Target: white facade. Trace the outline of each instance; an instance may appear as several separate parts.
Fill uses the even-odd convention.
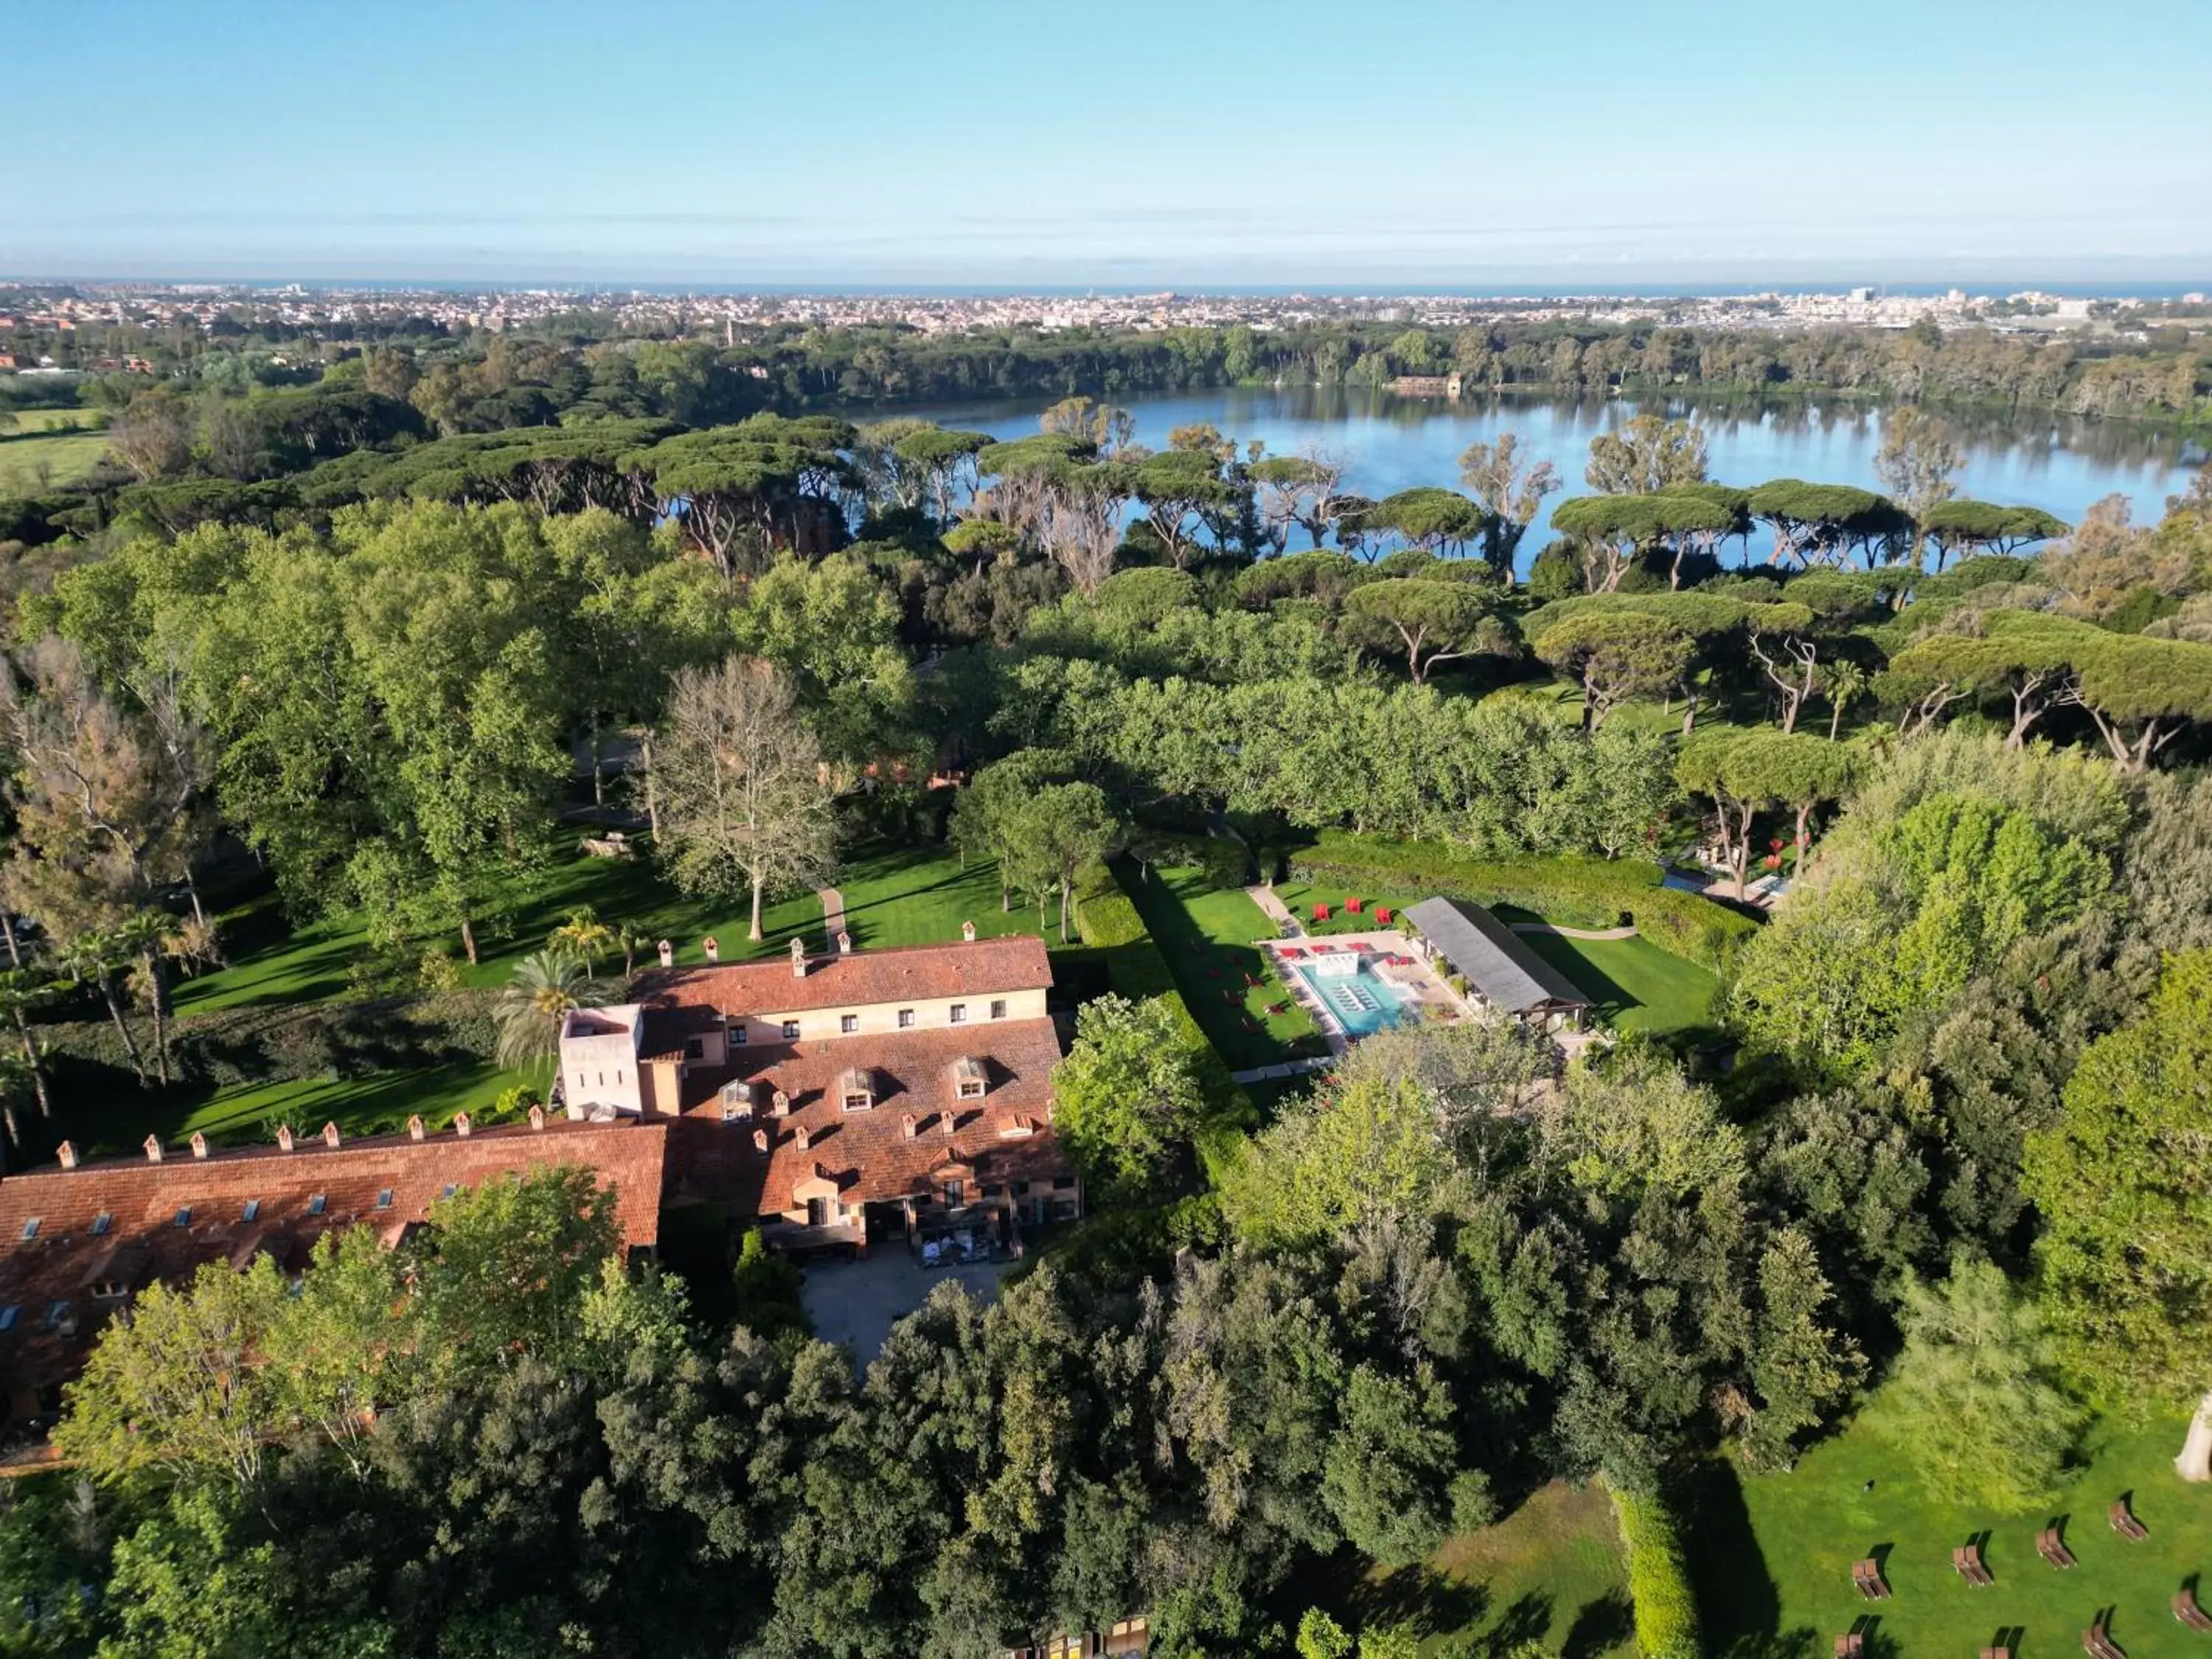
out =
[[[641,1004],[628,1004],[605,1008],[573,1011],[564,1018],[559,1040],[559,1063],[566,1105],[572,1117],[588,1117],[594,1108],[607,1107],[623,1114],[641,1115],[644,1106],[639,1055],[644,1012]]]

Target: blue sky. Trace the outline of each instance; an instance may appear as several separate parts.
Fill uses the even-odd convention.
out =
[[[2212,278],[2212,0],[2136,0],[2110,9],[2043,0],[1520,0],[1065,3],[550,0],[15,0],[1,11],[17,45],[0,143],[0,272],[16,275],[450,278],[817,283],[1133,284],[1883,280]]]

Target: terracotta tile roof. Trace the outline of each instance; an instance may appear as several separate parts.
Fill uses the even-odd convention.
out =
[[[848,1205],[932,1192],[942,1165],[965,1165],[969,1186],[1049,1179],[1069,1172],[1065,1153],[1050,1126],[1052,1069],[1061,1055],[1056,1030],[1048,1018],[746,1048],[729,1068],[692,1067],[685,1084],[685,1108],[672,1158],[683,1195],[727,1204],[739,1214],[769,1214],[795,1206],[793,1188],[820,1175],[836,1183]],[[847,1112],[836,1095],[840,1078],[856,1069],[872,1073],[878,1093],[870,1109]],[[755,1116],[724,1123],[718,1091],[732,1079],[752,1083]],[[982,1099],[957,1099],[953,1069],[965,1057],[981,1062],[988,1086]],[[780,1089],[787,1097],[788,1115],[771,1116],[772,1097]],[[756,1129],[770,1136],[766,1156],[755,1148]]]
[[[708,1007],[725,1016],[888,1003],[1049,988],[1053,978],[1043,940],[1035,935],[1016,935],[967,943],[887,948],[810,957],[806,976],[795,976],[787,958],[708,967],[651,970],[636,977],[634,994],[656,1014],[691,1007]]]
[[[655,1245],[668,1147],[667,1123],[628,1121],[608,1125],[550,1121],[542,1131],[519,1125],[425,1137],[379,1137],[327,1146],[319,1137],[301,1136],[291,1152],[264,1147],[213,1152],[204,1160],[172,1150],[159,1164],[139,1159],[100,1160],[70,1170],[53,1167],[0,1178],[0,1310],[17,1309],[9,1329],[0,1332],[0,1376],[14,1396],[64,1381],[77,1370],[100,1323],[149,1282],[185,1280],[204,1261],[225,1261],[240,1268],[265,1251],[288,1269],[303,1264],[316,1239],[331,1228],[371,1224],[392,1243],[451,1187],[471,1186],[512,1170],[568,1163],[593,1169],[614,1191],[623,1241],[632,1249]],[[51,1309],[66,1301],[77,1327],[73,1334],[47,1326]]]

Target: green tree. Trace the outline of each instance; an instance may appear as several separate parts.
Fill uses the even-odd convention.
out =
[[[2212,1479],[2212,1177],[2200,1152],[2212,1126],[2212,952],[2191,951],[2170,957],[2142,1018],[2088,1045],[2065,1089],[2063,1119],[2027,1138],[2021,1182],[2045,1224],[2036,1247],[2039,1297],[2069,1378],[2087,1399],[2137,1414],[2190,1398],[2200,1401],[2179,1468],[2186,1480]]]
[[[564,951],[549,950],[526,956],[514,966],[511,983],[500,990],[493,1011],[500,1064],[519,1070],[551,1062],[557,1053],[559,1033],[569,1012],[604,1005],[609,999],[609,988],[592,977],[587,965],[580,957]]]
[[[1587,611],[1561,617],[1533,638],[1535,654],[1548,665],[1580,680],[1583,696],[1583,721],[1585,730],[1595,730],[1619,703],[1633,697],[1658,696],[1680,684],[1692,659],[1695,641],[1689,634],[1661,617],[1634,611]]]
[[[1540,508],[1543,499],[1560,487],[1556,468],[1547,460],[1530,463],[1523,453],[1518,434],[1502,432],[1495,442],[1480,441],[1469,447],[1460,458],[1462,483],[1486,514],[1485,556],[1503,578],[1510,579],[1517,547]]]
[[[1492,615],[1493,599],[1486,592],[1464,582],[1410,579],[1378,580],[1353,589],[1345,600],[1346,615],[1372,622],[1395,636],[1404,652],[1408,675],[1419,685],[1437,665],[1480,653],[1502,653],[1510,647],[1509,637]]]
[[[1340,1421],[1324,1460],[1322,1487],[1345,1536],[1363,1553],[1386,1566],[1404,1566],[1425,1559],[1445,1537],[1450,1518],[1449,1495],[1455,1455],[1448,1400],[1436,1378],[1424,1373],[1405,1381],[1362,1364],[1352,1371],[1340,1406]]]
[[[1962,1255],[1954,1260],[1948,1277],[1933,1285],[1909,1276],[1905,1284],[1899,1316],[1905,1343],[1875,1419],[1885,1437],[1906,1448],[1936,1492],[1955,1502],[2010,1512],[2040,1502],[2061,1480],[2064,1464],[2085,1425],[2085,1413],[2059,1385],[2052,1347],[2037,1307],[1990,1261]]]
[[[1591,488],[1605,494],[1649,494],[1678,485],[1702,483],[1705,480],[1707,441],[1704,428],[1690,420],[1670,420],[1654,413],[1635,415],[1614,431],[1601,434],[1591,441],[1585,477]]]
[[[1136,1002],[1111,994],[1085,1005],[1079,1014],[1075,1041],[1054,1073],[1055,1128],[1091,1181],[1108,1197],[1139,1197],[1157,1187],[1201,1121],[1206,1105],[1188,1037],[1166,1000],[1156,998]]]

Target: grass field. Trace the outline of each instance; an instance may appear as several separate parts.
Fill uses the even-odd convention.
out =
[[[1522,933],[1522,939],[1592,999],[1596,1018],[1620,1030],[1663,1034],[1710,1026],[1718,981],[1709,969],[1666,951],[1641,936],[1616,939],[1582,939],[1555,933]]]
[[[29,495],[49,485],[58,486],[75,482],[90,472],[106,453],[108,441],[102,433],[60,430],[0,434],[0,493]],[[32,416],[46,411],[29,411]]]
[[[270,1139],[276,1124],[287,1123],[305,1135],[333,1121],[349,1137],[398,1132],[416,1114],[434,1131],[465,1109],[477,1124],[495,1121],[492,1109],[503,1091],[526,1083],[543,1095],[550,1081],[550,1067],[527,1073],[505,1070],[490,1062],[471,1062],[410,1071],[385,1071],[349,1078],[321,1078],[223,1089],[181,1110],[174,1097],[118,1090],[79,1144],[92,1156],[134,1152],[149,1132],[173,1144],[199,1132],[215,1141],[234,1144]]]
[[[1274,937],[1274,926],[1242,890],[1209,890],[1200,869],[1155,867],[1146,876],[1130,870],[1122,883],[1162,953],[1194,1018],[1232,1071],[1248,1069],[1326,1049],[1310,1018],[1275,977],[1256,942]]]
[[[1745,1659],[1830,1654],[1834,1636],[1869,1618],[1869,1655],[1973,1656],[2005,1632],[2018,1659],[2043,1659],[2080,1651],[2081,1632],[2107,1611],[2111,1636],[2135,1659],[2212,1651],[2212,1638],[2190,1633],[2171,1617],[2169,1599],[2179,1588],[2212,1571],[2212,1491],[2185,1486],[2171,1467],[2184,1430],[2179,1419],[2136,1428],[2109,1427],[2091,1444],[2092,1461],[2035,1510],[2008,1516],[1944,1501],[1926,1489],[1909,1450],[1875,1433],[1884,1407],[1879,1394],[1857,1424],[1804,1455],[1793,1472],[1740,1475],[1731,1465],[1711,1467],[1680,1518],[1712,1653]],[[1882,1561],[1893,1598],[1874,1605],[1862,1601],[1850,1584],[1850,1564],[1869,1556]],[[1978,1539],[1996,1584],[1973,1589],[1952,1570],[1951,1550]],[[2037,1556],[2034,1534],[2056,1522],[2080,1565],[2059,1572]],[[2139,1543],[2123,1540],[2106,1524],[2107,1506],[2124,1492],[2151,1535]]]
[[[844,900],[847,927],[858,948],[957,942],[963,921],[974,921],[980,938],[1042,933],[1050,948],[1060,948],[1057,902],[1049,905],[1042,927],[1036,907],[1018,902],[1010,911],[1002,910],[996,866],[978,862],[963,869],[957,855],[942,848],[894,848],[879,846],[859,850],[847,859],[833,882]]]
[[[1626,1659],[1634,1652],[1626,1574],[1610,1504],[1598,1489],[1553,1485],[1540,1488],[1500,1524],[1448,1540],[1427,1564],[1392,1572],[1374,1571],[1346,1595],[1340,1620],[1365,1628],[1408,1627],[1420,1637],[1420,1652],[1441,1659],[1510,1652],[1518,1643],[1534,1642],[1565,1659]]]

